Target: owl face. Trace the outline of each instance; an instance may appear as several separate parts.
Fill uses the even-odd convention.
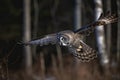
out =
[[[71,43],[70,42],[69,40],[70,40],[68,36],[64,35],[61,35],[59,38],[60,44],[63,46],[67,46]]]
[[[58,38],[59,44],[63,46],[70,46],[73,41],[73,37],[74,33],[70,31],[63,31],[59,33],[58,32],[58,36],[57,34]]]

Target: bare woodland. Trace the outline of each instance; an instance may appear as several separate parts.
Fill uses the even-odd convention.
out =
[[[1,0],[0,3],[3,5],[0,5],[0,11],[1,16],[0,23],[0,33],[1,31],[0,38],[0,80],[120,80],[120,21],[119,21],[115,23],[103,26],[98,26],[93,33],[89,37],[85,37],[84,42],[85,42],[90,46],[96,50],[98,51],[98,58],[91,61],[87,63],[83,63],[73,57],[73,56],[67,49],[67,48],[59,46],[59,45],[37,46],[29,46],[19,45],[18,43],[22,41],[24,42],[40,38],[45,35],[48,34],[57,32],[63,30],[68,30],[66,29],[75,30],[81,28],[81,27],[90,23],[96,20],[97,20],[101,13],[105,13],[109,11],[114,14],[115,13],[119,18],[120,14],[120,1],[118,0],[16,0],[5,0],[7,1]],[[102,36],[102,41],[101,39]]]

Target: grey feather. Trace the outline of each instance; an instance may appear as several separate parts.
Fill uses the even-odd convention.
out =
[[[57,38],[56,34],[51,34],[49,35],[48,35],[40,39],[34,40],[24,43],[26,45],[40,45],[41,46],[51,44],[56,44],[57,42]]]

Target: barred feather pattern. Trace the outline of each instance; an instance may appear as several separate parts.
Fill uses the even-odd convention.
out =
[[[97,52],[86,44],[82,41],[80,39],[80,42],[78,46],[77,47],[71,46],[73,47],[69,47],[69,49],[73,54],[76,58],[77,58],[82,62],[88,62],[94,59],[95,58],[97,58]]]
[[[101,14],[98,20],[81,28],[73,32],[77,33],[88,36],[94,31],[95,27],[108,24],[118,22],[119,19],[116,14],[112,14],[112,16],[110,12],[109,12],[104,16],[105,15]]]

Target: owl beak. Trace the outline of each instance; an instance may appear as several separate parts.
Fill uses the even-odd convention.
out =
[[[66,46],[66,44],[61,42],[59,42],[60,45],[65,46]]]
[[[67,45],[63,43],[62,45],[65,46]]]

